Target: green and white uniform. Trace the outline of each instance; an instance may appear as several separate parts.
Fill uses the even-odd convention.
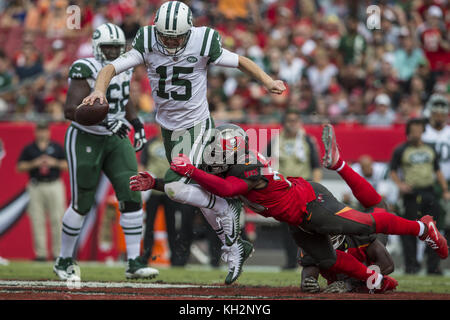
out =
[[[229,67],[238,67],[238,55],[222,48],[220,34],[216,31],[208,27],[192,27],[185,49],[177,56],[166,55],[157,49],[155,26],[146,26],[140,28],[133,42],[133,49],[112,62],[117,74],[142,63],[146,65],[156,109],[156,122],[161,125],[168,160],[171,161],[172,151],[178,143],[182,142],[190,144],[190,150],[182,149],[190,158],[193,164],[199,166],[205,145],[209,142],[214,124],[210,116],[207,98],[207,71],[209,63]],[[171,170],[166,175],[166,182],[174,181],[182,178]],[[191,139],[184,139],[189,135]]]
[[[114,77],[111,81],[106,94],[109,105],[109,111],[106,120],[115,119],[125,120],[125,107],[128,102],[130,89],[130,83],[133,70],[130,69]],[[85,79],[88,83],[92,91],[95,86],[95,82],[99,72],[103,67],[105,66],[94,58],[86,58],[77,60],[73,63],[69,71],[69,79]],[[84,131],[98,135],[112,135],[112,132],[102,125],[86,126],[73,121],[72,125]]]
[[[131,144],[129,139],[122,139],[112,133],[105,127],[100,125],[86,126],[73,121],[66,133],[65,144],[66,156],[68,160],[72,195],[71,204],[74,210],[85,215],[93,205],[98,182],[102,171],[106,174],[113,186],[119,201],[136,203],[136,207],[140,206],[141,199],[139,192],[131,191],[128,186],[129,182],[129,177],[137,173],[137,163],[134,149]],[[120,119],[125,121],[125,107],[129,98],[129,87],[132,74],[132,69],[114,77],[107,91],[107,97],[110,107],[107,119]],[[75,61],[72,65],[69,72],[69,79],[83,79],[87,81],[92,90],[97,76],[103,65],[92,57]]]

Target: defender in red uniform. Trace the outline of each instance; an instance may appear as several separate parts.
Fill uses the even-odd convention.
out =
[[[425,216],[419,221],[410,221],[389,213],[383,209],[376,208],[372,213],[363,213],[348,207],[339,201],[321,184],[307,181],[299,177],[285,177],[270,168],[261,156],[248,150],[245,132],[238,126],[228,125],[216,128],[224,138],[217,137],[213,149],[214,156],[220,155],[221,176],[212,174],[193,166],[187,157],[182,155],[173,159],[171,169],[180,174],[191,178],[210,192],[223,197],[233,197],[238,196],[252,209],[265,216],[270,216],[280,221],[286,222],[299,229],[297,235],[303,249],[320,263],[319,268],[333,272],[342,273],[359,280],[366,281],[374,276],[377,280],[373,285],[383,291],[395,288],[397,282],[392,278],[378,274],[368,268],[354,257],[342,251],[335,251],[331,244],[330,235],[346,234],[355,235],[367,235],[375,233],[414,235],[425,241],[444,259],[448,256],[448,248],[445,238],[438,232],[434,222],[429,216]],[[143,190],[143,186],[151,185],[159,189],[161,181],[148,182],[149,176],[140,174],[131,178],[130,185],[136,190]],[[217,168],[215,163],[210,167]]]

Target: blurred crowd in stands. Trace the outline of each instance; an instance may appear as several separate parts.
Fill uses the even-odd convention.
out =
[[[365,1],[325,0],[219,0],[206,1],[191,0],[185,2],[192,8],[195,26],[208,25],[220,31],[224,48],[251,58],[273,77],[284,80],[288,86],[287,92],[279,96],[267,95],[263,88],[239,71],[214,67],[210,69],[208,97],[214,119],[251,123],[279,123],[282,115],[287,108],[299,110],[305,122],[319,122],[326,118],[336,122],[358,122],[370,125],[393,125],[421,115],[430,95],[437,92],[450,97],[450,0],[369,0]],[[85,1],[81,0],[16,0],[0,2],[0,119],[33,119],[44,114],[57,121],[64,120],[62,111],[66,93],[68,68],[75,59],[92,55],[90,40],[93,30],[107,20],[121,26],[130,44],[139,26],[151,24],[157,7],[164,1],[148,0]],[[130,89],[130,96],[136,103],[144,119],[150,121],[154,107],[144,66],[135,70],[134,81]],[[68,29],[66,23],[70,14],[66,9],[71,5],[77,5],[81,10],[80,29]],[[366,12],[371,4],[379,7],[380,22],[377,26],[377,10]]]

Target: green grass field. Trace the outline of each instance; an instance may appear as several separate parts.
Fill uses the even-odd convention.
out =
[[[159,268],[160,274],[156,279],[150,280],[139,280],[142,281],[172,283],[185,283],[209,285],[222,284],[226,275],[226,269],[211,269],[199,266],[191,265],[184,268]],[[294,286],[299,286],[300,280],[300,270],[290,271],[267,271],[267,269],[262,269],[258,270],[253,267],[246,267],[238,281],[238,285],[253,286],[269,286],[273,287]],[[0,266],[0,280],[58,280],[52,269],[53,263],[49,262],[44,263],[40,262],[16,261],[11,261],[8,266]],[[450,293],[450,276],[426,276],[418,275],[412,276],[408,275],[394,274],[393,276],[400,282],[397,291],[418,292]],[[119,265],[109,266],[99,263],[85,263],[81,262],[80,264],[82,281],[95,281],[118,282],[126,281],[124,274],[125,266]],[[325,287],[325,283],[322,278],[321,283],[322,287]]]

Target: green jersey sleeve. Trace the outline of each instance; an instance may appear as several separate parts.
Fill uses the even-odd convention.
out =
[[[75,62],[71,67],[69,71],[69,78],[72,79],[83,79],[92,78],[93,76],[93,72],[90,67],[85,64],[81,62]]]
[[[152,41],[152,26],[144,26],[139,29],[132,43],[132,47],[137,50],[142,54],[146,53],[147,52],[152,51],[151,45]]]
[[[214,32],[212,37],[211,42],[209,53],[208,55],[210,59],[211,60],[208,61],[213,62],[219,58],[222,53],[221,37],[217,30],[213,30]]]
[[[200,54],[202,56],[208,56],[209,58],[208,62],[210,63],[213,62],[219,58],[222,53],[222,49],[221,40],[220,34],[215,30],[208,27],[205,31],[203,38]]]

